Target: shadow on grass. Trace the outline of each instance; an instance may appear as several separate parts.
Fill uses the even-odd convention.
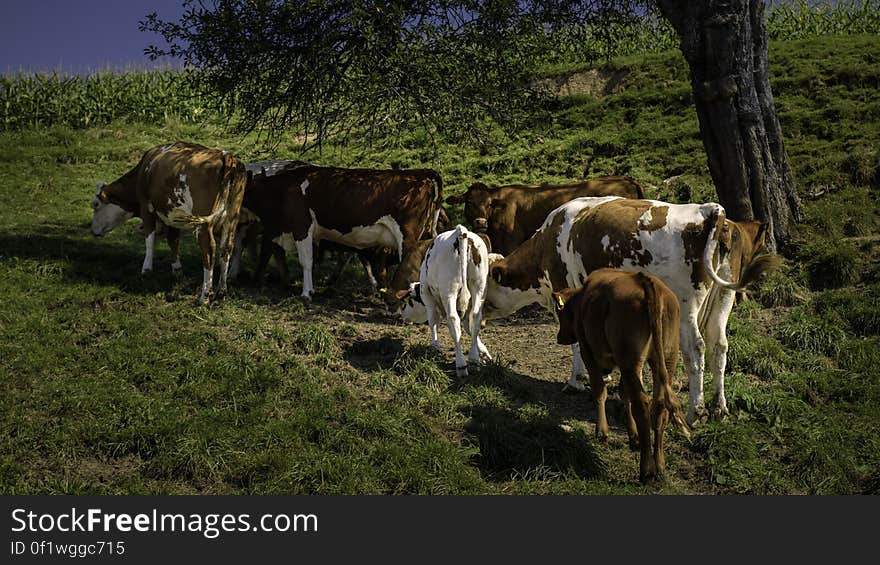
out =
[[[49,224],[37,227],[41,233],[30,233],[16,234],[0,231],[0,257],[43,261],[62,261],[66,263],[57,271],[67,283],[88,283],[106,286],[113,286],[134,294],[150,294],[168,290],[179,280],[189,283],[189,279],[178,279],[170,273],[170,258],[166,249],[158,250],[153,273],[145,276],[140,276],[140,269],[143,258],[143,248],[139,252],[132,250],[132,242],[116,238],[114,242],[92,237],[71,226]],[[193,290],[199,281],[193,280]]]
[[[464,428],[478,440],[480,453],[474,459],[488,480],[505,481],[513,479],[545,479],[552,475],[572,473],[582,480],[606,476],[607,467],[600,455],[596,445],[581,428],[568,431],[562,428],[555,417],[527,417],[506,408],[477,406],[471,408],[471,420]]]
[[[360,370],[390,369],[404,352],[405,348],[404,342],[398,337],[384,335],[374,339],[359,339],[346,347],[343,354],[344,359],[352,366]]]
[[[181,256],[185,270],[179,278],[171,274],[169,250],[163,236],[157,241],[153,273],[144,276],[140,274],[144,251],[142,237],[135,235],[114,234],[105,238],[95,238],[90,234],[88,226],[56,223],[46,223],[18,233],[0,231],[0,257],[50,262],[64,262],[57,271],[66,282],[114,286],[128,293],[145,295],[168,291],[182,285],[195,296],[201,283],[201,262],[196,245],[191,234],[181,233]],[[366,278],[358,264],[359,273],[350,264],[339,284],[319,289],[314,299],[315,305],[338,308],[370,311],[376,307],[377,323],[383,323],[380,301],[373,295]],[[230,280],[230,291],[249,299],[269,304],[286,302],[301,293],[301,271],[294,260],[291,271],[292,286],[282,287],[272,269],[265,285],[259,285],[251,277],[252,270],[247,270],[235,281]],[[336,266],[326,259],[322,264],[326,271],[332,271]]]
[[[590,394],[562,392],[562,383],[544,381],[516,372],[501,358],[476,368],[472,367],[466,377],[455,377],[454,363],[427,345],[406,347],[397,340],[391,340],[384,356],[385,368],[404,373],[421,367],[420,380],[425,382],[435,371],[444,377],[432,379],[444,383],[440,390],[467,395],[467,388],[488,387],[501,393],[505,401],[500,405],[490,399],[486,404],[472,396],[470,401],[458,409],[470,419],[464,430],[474,437],[480,451],[473,461],[488,480],[505,481],[513,479],[540,480],[572,473],[582,479],[603,476],[606,468],[597,444],[591,439],[592,427],[571,429],[562,424],[570,420],[595,422],[596,410]],[[382,346],[386,338],[361,343],[359,350]],[[608,400],[609,416],[613,418],[615,401]],[[424,363],[429,363],[432,370],[425,370]]]

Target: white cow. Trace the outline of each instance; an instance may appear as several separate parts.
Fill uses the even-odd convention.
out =
[[[468,361],[477,365],[481,353],[491,360],[491,355],[478,337],[482,320],[482,307],[486,291],[489,265],[487,248],[482,239],[459,224],[455,229],[438,234],[429,247],[421,264],[419,282],[411,284],[409,289],[398,292],[397,296],[403,303],[398,312],[404,319],[419,323],[427,321],[431,332],[431,345],[439,350],[437,325],[445,317],[456,349],[455,358],[457,376],[468,376]],[[471,348],[466,362],[460,345],[462,318],[471,337]]]

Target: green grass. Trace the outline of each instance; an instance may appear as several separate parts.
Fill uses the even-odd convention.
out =
[[[637,460],[617,427],[608,446],[595,444],[589,396],[561,394],[562,381],[540,381],[497,351],[495,360],[463,379],[455,377],[452,360],[425,347],[425,329],[400,326],[375,313],[380,303],[358,284],[345,285],[312,304],[303,304],[294,290],[234,285],[228,298],[207,308],[197,304],[200,264],[192,238],[182,239],[184,276],[173,278],[164,245],[159,248],[156,273],[139,276],[143,244],[134,221],[97,240],[88,233],[89,203],[96,182],[113,180],[134,165],[146,148],[180,138],[231,150],[245,159],[295,155],[296,139],[288,138],[270,153],[250,137],[232,136],[213,124],[192,124],[171,115],[147,126],[133,117],[82,129],[57,126],[0,133],[0,437],[0,493],[168,493],[302,494],[405,493],[412,494],[877,493],[880,462],[880,400],[878,227],[876,147],[880,147],[879,39],[863,36],[770,44],[772,78],[787,148],[806,215],[786,267],[731,315],[727,390],[731,416],[695,429],[693,442],[667,431],[668,478],[663,486],[641,486],[637,480]],[[512,139],[498,134],[484,147],[425,144],[421,132],[402,132],[399,139],[373,145],[328,143],[323,154],[305,156],[322,163],[376,167],[434,166],[442,173],[447,194],[460,192],[475,179],[489,183],[545,181],[616,172],[630,174],[650,184],[649,196],[676,201],[714,200],[692,102],[686,66],[676,51],[613,60],[610,66],[624,76],[615,93],[599,98],[584,94],[563,99],[549,127],[522,131]],[[552,342],[535,355],[556,355]]]

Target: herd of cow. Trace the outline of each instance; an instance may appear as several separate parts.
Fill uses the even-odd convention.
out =
[[[455,367],[460,376],[489,353],[478,337],[483,321],[506,316],[532,303],[541,304],[559,319],[558,343],[572,345],[573,361],[568,387],[585,388],[578,378],[588,374],[598,408],[597,436],[608,437],[604,406],[608,373],[619,367],[631,447],[641,446],[640,479],[647,480],[663,474],[663,431],[669,418],[684,434],[703,411],[703,368],[705,351],[714,382],[714,413],[727,414],[724,386],[727,347],[726,326],[737,292],[777,265],[776,257],[763,253],[765,224],[728,220],[720,204],[674,204],[644,199],[643,187],[628,177],[612,176],[558,185],[488,187],[476,182],[463,195],[445,198],[445,204],[464,205],[464,216],[472,230],[460,225],[438,234],[447,224],[441,175],[432,170],[380,170],[325,167],[297,161],[270,161],[245,164],[230,153],[180,141],[148,150],[134,168],[110,184],[99,184],[93,200],[92,234],[100,237],[132,217],[141,218],[146,245],[142,272],[153,270],[155,239],[163,227],[172,253],[172,271],[179,272],[178,240],[181,228],[195,233],[204,263],[200,301],[226,292],[227,278],[237,274],[242,248],[252,247],[261,232],[257,277],[260,281],[272,256],[287,282],[285,252],[296,249],[303,274],[302,296],[312,297],[314,251],[340,247],[356,252],[386,304],[407,320],[429,323],[432,345],[437,346],[437,325],[445,319],[455,345]],[[689,381],[689,404],[686,418],[670,386],[680,350]],[[641,369],[646,360],[653,370],[653,399],[649,399],[642,384]],[[467,360],[461,349],[462,323],[472,339]],[[219,281],[215,291],[213,281],[219,236]]]

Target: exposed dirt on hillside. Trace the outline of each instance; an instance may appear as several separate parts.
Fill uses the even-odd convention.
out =
[[[538,88],[549,90],[554,96],[565,96],[587,94],[598,97],[603,97],[618,92],[629,72],[625,69],[619,69],[613,70],[605,68],[600,68],[562,74],[537,80],[535,84]]]

